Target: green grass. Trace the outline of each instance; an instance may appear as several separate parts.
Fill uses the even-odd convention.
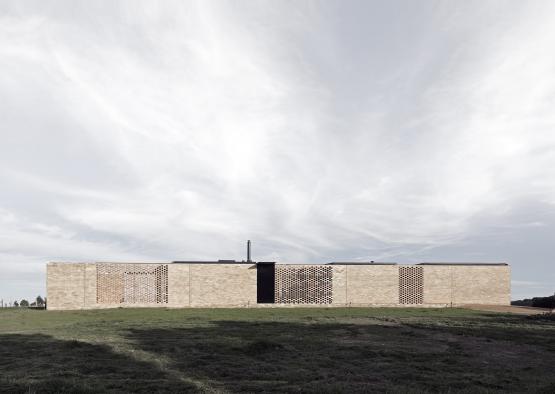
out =
[[[521,316],[456,309],[347,308],[293,309],[127,309],[67,312],[0,309],[0,391],[12,393],[105,392],[317,392],[321,393],[342,392],[467,392],[555,392],[555,322],[531,319]]]

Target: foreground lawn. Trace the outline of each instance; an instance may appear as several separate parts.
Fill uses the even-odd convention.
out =
[[[459,309],[342,308],[308,309],[126,309],[68,312],[0,309],[0,391],[9,393],[106,392],[259,392],[449,392],[555,392],[555,322],[532,319],[522,316],[481,312]]]

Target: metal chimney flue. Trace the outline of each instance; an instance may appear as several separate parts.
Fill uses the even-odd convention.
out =
[[[247,262],[251,263],[251,242],[249,239],[247,242]]]

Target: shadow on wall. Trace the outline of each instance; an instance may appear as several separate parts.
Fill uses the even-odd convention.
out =
[[[0,334],[0,393],[54,393],[67,392],[76,393],[127,392],[150,393],[159,391],[170,392],[196,391],[193,387],[171,378],[149,363],[138,361],[112,351],[108,346],[91,344],[73,340],[60,340],[44,335]]]

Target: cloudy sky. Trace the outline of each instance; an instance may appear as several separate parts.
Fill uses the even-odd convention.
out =
[[[26,1],[0,2],[0,299],[11,300],[44,294],[46,261],[164,261],[180,259],[244,259],[246,239],[253,239],[253,258],[285,262],[386,261],[409,263],[426,261],[509,262],[513,270],[513,299],[555,292],[555,2],[551,1],[345,1],[252,1],[200,2]]]

